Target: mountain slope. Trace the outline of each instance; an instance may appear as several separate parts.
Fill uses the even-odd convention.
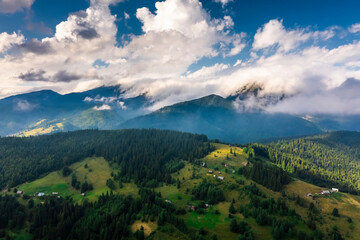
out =
[[[307,135],[321,132],[314,124],[298,117],[286,114],[269,114],[260,110],[249,112],[239,112],[234,106],[232,101],[216,95],[211,95],[202,98],[165,107],[148,115],[143,116],[132,119],[120,125],[121,128],[150,128],[169,129],[197,133],[202,133],[207,135],[211,138],[229,142],[243,143],[265,139]]]
[[[24,135],[23,132],[31,133],[40,134],[61,131],[67,131],[77,129],[95,128],[108,129],[113,129],[121,122],[141,114],[143,108],[148,102],[145,96],[140,96],[132,98],[122,98],[123,92],[119,86],[113,86],[111,87],[102,87],[83,92],[62,95],[52,91],[46,90],[13,96],[0,100],[0,136],[9,135]],[[37,124],[40,120],[42,124]]]
[[[314,184],[325,187],[335,187],[345,191],[358,194],[360,191],[360,132],[348,132],[343,131],[339,132],[333,132],[307,137],[288,140],[282,140],[264,145],[254,144],[255,153],[270,159],[279,166],[298,177],[311,182]]]

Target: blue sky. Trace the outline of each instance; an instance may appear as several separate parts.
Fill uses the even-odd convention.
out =
[[[117,0],[0,0],[0,60],[3,70],[0,74],[0,97],[42,89],[52,89],[61,93],[85,90],[103,85],[121,84],[132,95],[146,93],[159,102],[159,106],[213,93],[228,96],[247,85],[255,84],[263,86],[263,94],[313,95],[318,94],[327,95],[322,91],[333,91],[349,79],[360,79],[360,55],[356,53],[360,48],[360,30],[359,1],[320,0],[316,1],[262,0]],[[277,105],[276,111],[287,111],[287,107]],[[320,111],[318,106],[314,111]]]
[[[219,3],[210,0],[201,1],[204,7],[214,18],[221,17],[228,13],[233,19],[235,23],[234,31],[243,32],[254,34],[259,27],[270,20],[278,18],[284,20],[284,26],[292,28],[297,26],[302,27],[312,26],[317,29],[323,29],[334,25],[346,28],[355,23],[360,22],[360,17],[358,13],[360,8],[360,2],[351,0],[337,1],[339,0],[319,0],[315,1],[307,0],[293,0],[295,1],[281,0],[272,1],[264,0],[238,0],[229,2],[223,9]],[[0,14],[0,32],[11,32],[21,30],[29,38],[40,38],[52,34],[47,34],[38,29],[30,30],[26,27],[30,21],[38,25],[42,23],[54,32],[57,24],[62,21],[66,20],[69,14],[81,10],[85,10],[89,5],[89,0],[63,0],[59,1],[51,0],[36,0],[33,4],[30,9],[21,10],[13,14],[6,13]],[[111,7],[112,14],[117,14],[119,19],[123,17],[124,11],[133,17],[127,21],[127,28],[122,20],[117,22],[119,32],[118,36],[131,33],[138,34],[142,34],[141,23],[134,16],[138,8],[142,7],[146,7],[154,12],[156,0],[146,0],[134,1],[128,0]]]

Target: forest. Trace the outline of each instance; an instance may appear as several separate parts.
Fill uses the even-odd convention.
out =
[[[3,190],[0,196],[0,238],[11,239],[10,235],[14,232],[25,231],[36,239],[152,239],[153,235],[146,235],[143,227],[134,231],[132,227],[138,222],[157,225],[156,231],[166,234],[186,237],[193,240],[219,239],[215,231],[201,227],[194,228],[189,218],[201,219],[209,217],[223,221],[220,225],[239,240],[248,240],[259,239],[258,227],[268,229],[271,239],[300,239],[309,240],[332,239],[343,239],[338,227],[331,222],[325,223],[326,215],[322,213],[316,199],[305,199],[307,195],[289,194],[285,191],[289,185],[297,181],[293,176],[326,185],[336,184],[354,192],[347,183],[356,180],[341,178],[341,172],[336,172],[334,163],[326,165],[322,162],[339,158],[355,163],[359,152],[355,136],[349,137],[352,133],[347,133],[344,141],[340,143],[338,136],[332,134],[279,141],[267,144],[250,144],[242,149],[227,145],[208,141],[207,136],[160,130],[131,130],[109,131],[88,130],[35,137],[23,138],[8,137],[0,139],[0,177]],[[106,183],[109,192],[102,194],[92,201],[83,197],[80,202],[67,196],[48,195],[41,197],[16,193],[19,184],[40,178],[50,172],[57,170],[60,175],[69,179],[69,188],[75,189],[79,194],[93,191],[93,185],[82,178],[70,165],[93,156],[106,158],[112,168]],[[348,227],[353,226],[351,217],[343,215],[344,209],[333,208],[330,219],[343,219]],[[137,195],[119,194],[120,189],[131,184],[137,191]],[[322,175],[317,172],[311,172],[319,165],[333,175]],[[213,174],[220,176],[220,170],[224,180],[216,179]],[[85,161],[80,167],[89,171]],[[343,166],[346,170],[355,174],[355,170]],[[331,154],[326,154],[328,149],[335,149]],[[214,169],[214,173],[209,174],[209,168]]]
[[[329,188],[333,187],[338,188],[345,192],[356,194],[360,194],[360,133],[354,132],[334,132],[315,136],[286,140],[281,140],[267,144],[252,144],[251,147],[255,150],[255,154],[269,159],[278,166],[287,172],[297,177],[308,181],[316,185]]]
[[[170,171],[166,171],[172,166],[168,164],[176,159],[180,159],[192,161],[193,159],[204,157],[212,148],[205,135],[199,135],[162,130],[127,130],[111,131],[86,130],[25,138],[13,137],[0,138],[0,188],[11,187],[18,185],[24,182],[34,180],[45,174],[55,170],[59,170],[73,163],[81,160],[87,157],[98,156],[104,157],[109,163],[119,165],[121,170],[120,175],[135,180],[136,183],[145,183],[151,180],[162,181],[169,178]]]

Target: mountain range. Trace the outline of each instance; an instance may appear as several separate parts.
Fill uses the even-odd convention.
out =
[[[70,131],[82,129],[112,129],[135,128],[151,128],[166,129],[205,134],[210,138],[233,143],[244,143],[279,138],[309,135],[331,130],[360,130],[358,124],[360,116],[356,115],[348,116],[316,115],[304,116],[281,113],[269,113],[261,108],[282,100],[284,96],[280,95],[264,96],[258,96],[259,86],[246,87],[226,98],[216,95],[211,95],[196,99],[171,105],[149,113],[148,108],[154,103],[145,95],[128,98],[124,96],[126,92],[119,86],[97,88],[83,92],[62,95],[50,90],[45,90],[8,97],[0,100],[0,136],[7,136],[11,135],[22,136],[38,135],[64,131]],[[246,106],[245,101],[251,97],[256,98],[259,106],[253,107]]]

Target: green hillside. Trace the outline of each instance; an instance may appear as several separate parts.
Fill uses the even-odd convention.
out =
[[[26,194],[30,195],[34,195],[35,193],[42,192],[48,195],[52,195],[53,192],[57,192],[59,197],[69,196],[76,200],[88,199],[94,201],[103,193],[110,192],[110,189],[106,185],[106,180],[110,178],[111,170],[109,166],[109,163],[102,158],[89,158],[79,162],[75,163],[68,167],[72,170],[72,174],[68,176],[64,177],[62,171],[53,172],[44,177],[29,183],[21,184],[17,189],[22,191]],[[87,192],[85,197],[81,197],[81,191],[76,189],[71,186],[71,175],[74,174],[81,183],[87,182],[93,185],[93,190]],[[84,167],[86,164],[86,168]]]
[[[265,145],[254,144],[253,146],[258,154],[268,158],[280,167],[292,174],[300,178],[311,182],[317,185],[329,187],[336,187],[344,191],[358,194],[360,191],[360,132],[331,132],[325,134],[289,140],[282,140]]]
[[[0,211],[4,213],[0,219],[0,236],[12,236],[16,239],[148,239],[314,239],[355,239],[360,233],[360,196],[335,191],[324,196],[321,192],[328,189],[311,184],[292,177],[263,155],[258,154],[261,145],[252,145],[241,147],[209,142],[204,136],[157,130],[131,130],[110,132],[88,131],[29,138],[31,144],[25,145],[23,151],[28,148],[33,149],[30,153],[45,145],[38,145],[39,139],[52,137],[71,142],[96,136],[96,141],[89,141],[81,147],[77,146],[77,151],[87,151],[86,145],[94,147],[98,144],[106,150],[101,152],[106,157],[100,157],[100,152],[95,148],[90,157],[82,157],[73,163],[63,165],[61,169],[39,175],[37,179],[8,188],[4,188],[0,196]],[[308,139],[320,139],[328,144],[333,144],[343,139],[342,146],[347,146],[349,151],[356,151],[358,145],[354,133],[341,133],[310,137]],[[115,146],[121,150],[116,152],[105,140],[108,138],[118,142]],[[114,161],[115,156],[121,157],[125,148],[129,150],[122,161]],[[61,151],[64,147],[57,147],[46,150],[48,155],[53,151]],[[160,177],[145,171],[151,167]],[[35,161],[37,155],[30,155],[28,159]],[[21,195],[14,193],[14,189],[24,191]],[[42,191],[46,196],[33,196]],[[11,138],[7,140],[17,141],[18,139]]]

